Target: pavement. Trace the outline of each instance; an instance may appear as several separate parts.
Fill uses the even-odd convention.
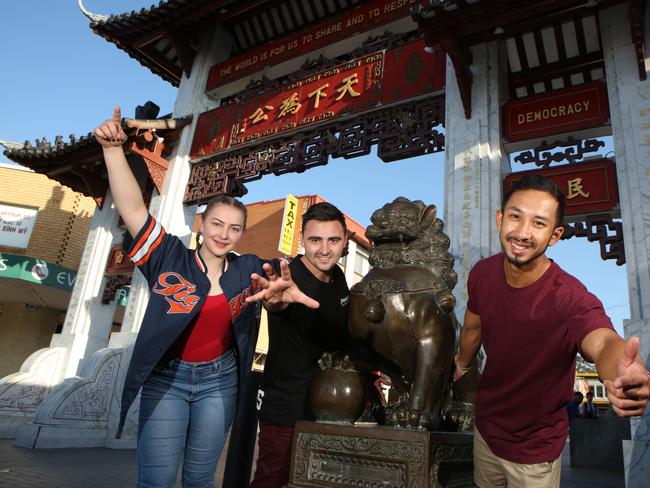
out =
[[[30,450],[13,446],[13,440],[0,438],[0,488],[126,488],[135,486],[137,471],[136,454],[134,450],[117,450],[101,448],[67,449],[42,449]],[[563,454],[562,475],[561,488],[624,488],[623,472],[570,468],[568,442]],[[220,486],[223,467],[220,465],[217,471],[216,487]]]

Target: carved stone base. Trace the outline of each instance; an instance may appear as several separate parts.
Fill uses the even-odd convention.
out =
[[[115,396],[116,384],[121,358],[124,353],[124,349],[111,349],[105,348],[94,353],[83,362],[80,376],[68,378],[61,383],[53,387],[50,393],[40,406],[33,422],[22,425],[17,433],[15,445],[19,447],[40,448],[103,447],[108,437],[108,422],[110,410],[117,402]]]
[[[54,386],[63,380],[63,373],[68,355],[67,349],[62,347],[50,347],[41,349],[35,352],[26,359],[18,372],[0,379],[0,438],[15,438],[21,426],[34,420],[38,410],[47,397]]]
[[[473,487],[473,433],[461,433],[433,432],[377,426],[365,427],[308,422],[298,422],[295,430],[289,488],[360,486],[372,488],[418,488]]]

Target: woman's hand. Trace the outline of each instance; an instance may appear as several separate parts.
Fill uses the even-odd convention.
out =
[[[108,148],[122,145],[127,140],[127,136],[123,130],[121,124],[121,110],[119,106],[115,106],[113,116],[112,118],[105,121],[96,128],[93,133],[96,140],[101,144],[103,148]]]

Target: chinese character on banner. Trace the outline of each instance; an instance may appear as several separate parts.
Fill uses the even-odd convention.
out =
[[[567,181],[568,189],[566,199],[572,199],[578,196],[581,196],[585,198],[589,198],[590,193],[588,192],[585,193],[582,183],[582,178],[578,177],[577,178],[571,179]]]
[[[274,107],[266,104],[263,108],[259,107],[255,110],[253,114],[248,117],[252,125],[257,124],[269,118],[265,111],[270,111],[274,109]]]
[[[313,108],[317,109],[318,107],[319,109],[320,99],[323,98],[327,98],[327,94],[323,91],[329,87],[329,83],[325,83],[310,93],[308,94],[308,98],[311,98],[316,97],[314,100],[314,104]]]
[[[505,179],[504,190],[509,191],[513,185],[527,174],[538,174],[550,178],[562,189],[565,195],[565,215],[569,216],[611,211],[617,209],[619,201],[615,161],[605,159],[597,161],[519,172],[508,175]]]
[[[361,93],[357,92],[352,89],[352,86],[358,84],[358,73],[353,73],[353,74],[343,79],[341,87],[337,88],[337,92],[340,94],[334,100],[337,101],[341,100],[347,93],[352,97],[357,97],[361,95]]]
[[[280,118],[284,117],[288,114],[294,115],[301,109],[302,105],[298,100],[298,93],[294,92],[290,97],[284,100],[280,106],[279,112],[277,117]]]

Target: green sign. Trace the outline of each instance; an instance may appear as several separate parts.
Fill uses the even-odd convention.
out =
[[[24,256],[15,255],[0,253],[0,278],[11,278],[18,279],[61,289],[71,291],[75,283],[77,272],[66,268],[49,263],[45,261]]]
[[[119,287],[116,294],[117,304],[125,307],[128,303],[128,299],[130,290],[130,285],[126,286],[123,286]]]

